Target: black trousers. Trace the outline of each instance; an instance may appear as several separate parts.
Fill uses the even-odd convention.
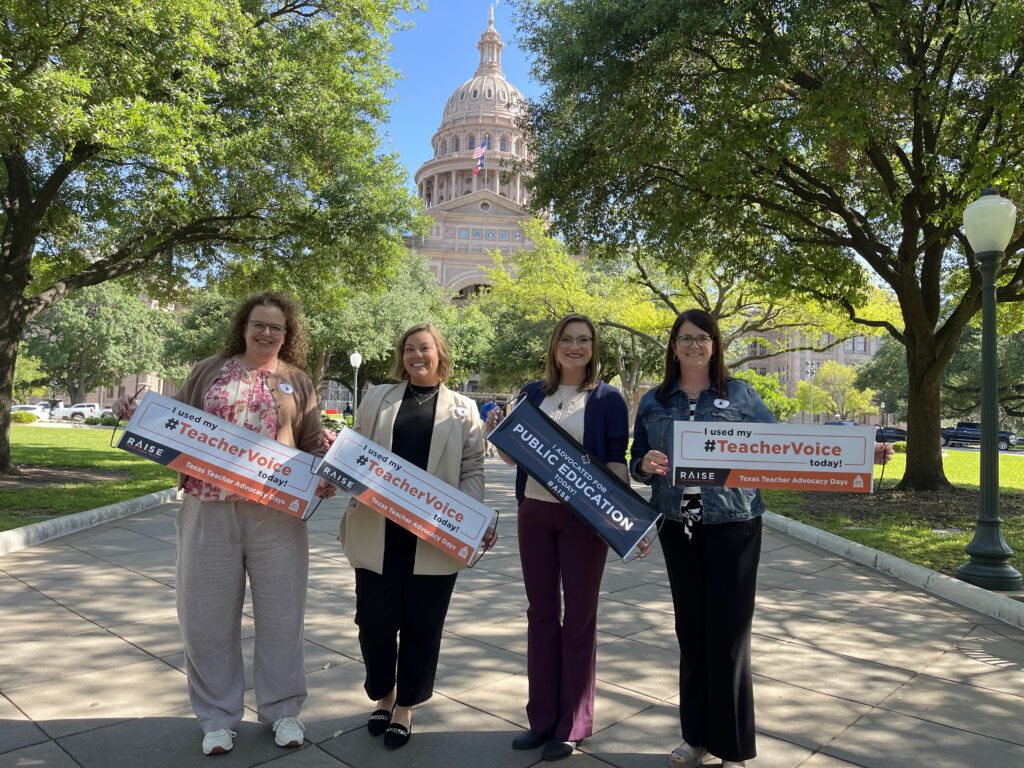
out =
[[[750,643],[761,539],[761,519],[711,525],[700,522],[694,526],[692,540],[686,537],[682,523],[667,521],[659,534],[673,598],[676,632],[680,648],[680,720],[683,739],[693,746],[704,747],[723,760],[740,761],[756,757],[753,690],[750,663]]]
[[[367,569],[356,568],[356,623],[359,628],[359,641],[366,671],[364,689],[371,700],[383,699],[397,684],[397,706],[412,707],[427,701],[432,695],[444,623],[457,575],[413,575],[413,570],[417,537],[387,520],[383,574],[378,574]]]

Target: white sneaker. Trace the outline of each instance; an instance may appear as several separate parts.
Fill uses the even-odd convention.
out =
[[[275,734],[275,743],[281,747],[301,747],[304,741],[304,727],[298,717],[289,716],[285,716],[278,719],[274,722],[272,727]]]
[[[204,755],[214,755],[226,753],[232,750],[233,746],[233,738],[237,735],[236,732],[226,729],[219,729],[204,734],[204,738],[202,744],[202,748]]]
[[[676,748],[672,752],[669,757],[669,763],[672,768],[696,768],[702,764],[704,757],[708,754],[708,750],[703,747],[695,747],[690,745],[684,741]]]

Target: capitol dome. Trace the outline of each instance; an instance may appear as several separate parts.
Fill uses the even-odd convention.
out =
[[[521,224],[531,217],[527,207],[531,195],[523,169],[530,156],[519,121],[526,104],[520,91],[506,79],[500,63],[504,46],[495,26],[492,6],[488,24],[476,45],[480,58],[474,74],[451,93],[444,106],[440,125],[431,139],[434,154],[414,173],[417,193],[433,222],[427,236],[409,239],[409,246],[428,256],[434,273],[441,284],[467,295],[489,281],[483,270],[493,265],[487,252],[498,251],[508,254],[533,245],[526,240]]]

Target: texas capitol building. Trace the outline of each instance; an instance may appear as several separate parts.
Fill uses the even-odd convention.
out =
[[[524,175],[513,170],[512,163],[528,158],[524,137],[516,124],[526,105],[520,90],[506,80],[501,66],[502,40],[495,28],[492,9],[488,25],[478,41],[479,63],[472,77],[457,87],[445,103],[440,126],[432,137],[433,157],[420,167],[414,176],[417,192],[433,222],[427,236],[406,238],[407,246],[426,257],[439,283],[466,297],[488,282],[481,269],[494,266],[485,252],[499,249],[505,256],[530,245],[519,224],[530,218],[525,208],[530,198]],[[479,161],[473,152],[486,143],[483,168],[476,176],[473,172]]]

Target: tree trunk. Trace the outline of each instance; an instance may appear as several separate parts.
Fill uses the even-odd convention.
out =
[[[951,485],[944,473],[940,440],[940,399],[941,367],[933,360],[921,360],[922,355],[916,353],[914,338],[909,333],[906,338],[908,370],[907,424],[908,440],[905,475],[898,486],[898,490],[932,491],[949,489]]]
[[[10,441],[11,413],[15,366],[17,360],[18,344],[24,329],[24,313],[21,300],[21,290],[13,288],[11,283],[0,283],[0,474],[7,474],[12,472]]]

